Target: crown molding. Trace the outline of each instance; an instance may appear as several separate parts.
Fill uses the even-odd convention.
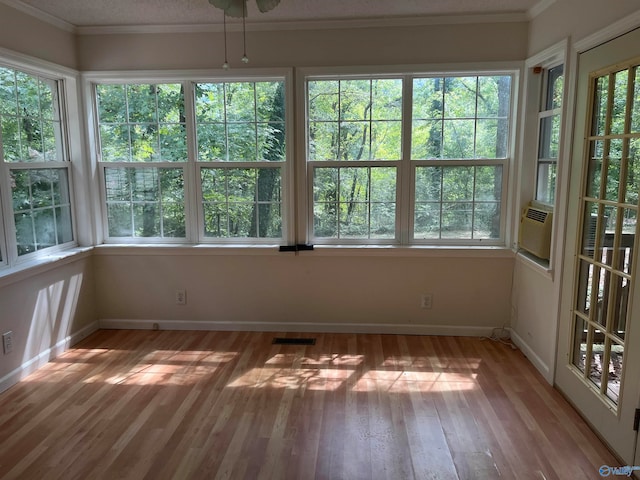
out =
[[[52,25],[62,30],[72,33],[76,33],[77,27],[74,25],[59,18],[44,12],[43,11],[26,4],[18,0],[0,0],[0,2],[5,4],[10,7],[44,22]]]
[[[529,20],[530,20],[536,17],[556,2],[556,0],[541,0],[527,11],[527,16]]]
[[[419,17],[404,17],[377,19],[358,19],[280,22],[246,22],[246,31],[281,31],[304,30],[348,29],[361,28],[404,27],[442,25],[499,23],[512,23],[528,21],[527,14],[513,13],[506,14],[458,15],[450,15]],[[149,25],[127,26],[98,26],[76,27],[76,34],[81,35],[141,34],[186,33],[198,33],[223,32],[223,24],[197,24],[195,25]],[[242,23],[238,22],[227,23],[227,31],[242,31]]]
[[[640,10],[635,12],[610,25],[605,28],[574,42],[574,48],[578,53],[582,53],[592,48],[594,48],[618,36],[620,36],[633,30],[640,27]]]
[[[511,23],[526,22],[556,1],[554,0],[542,0],[526,13],[467,14],[463,14],[365,19],[316,20],[269,22],[246,22],[246,31],[280,31],[346,29],[363,28],[402,27],[499,23]],[[68,32],[80,35],[146,34],[158,34],[177,33],[175,34],[223,32],[223,24],[141,25],[77,26],[63,20],[24,3],[19,0],[0,0],[0,2],[35,18]],[[242,31],[242,23],[239,21],[227,22],[227,31]]]

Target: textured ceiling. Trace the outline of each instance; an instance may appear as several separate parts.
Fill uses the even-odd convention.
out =
[[[550,0],[486,0],[284,0],[272,11],[263,14],[258,11],[254,0],[248,0],[248,23],[259,24],[274,22],[295,22],[349,20],[373,20],[388,19],[392,17],[403,18],[427,17],[449,15],[503,14],[526,14],[539,3],[549,3]],[[222,23],[222,12],[209,4],[208,0],[0,0],[4,3],[34,15],[66,23],[73,27],[118,26],[205,25]]]

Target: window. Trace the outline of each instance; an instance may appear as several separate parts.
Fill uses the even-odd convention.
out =
[[[307,116],[307,159],[311,205],[311,238],[316,243],[389,243],[393,244],[504,243],[504,188],[510,150],[512,74],[444,76],[422,76],[418,75],[357,77],[308,77],[306,84]],[[412,115],[407,115],[407,102]]]
[[[536,187],[536,200],[549,205],[555,205],[555,193],[560,134],[562,102],[564,78],[563,73],[563,65],[559,65],[545,70],[538,119],[539,128]]]
[[[187,157],[187,144],[184,93],[182,84],[136,84],[132,85],[98,85],[96,89],[100,142],[100,163],[103,173],[108,237],[153,237],[165,239],[185,238],[186,233],[184,176]]]
[[[264,238],[278,239],[282,237],[282,183],[284,163],[286,159],[284,81],[248,82],[202,83],[195,84],[195,109],[196,113],[198,165],[203,217],[201,237],[214,239],[247,238],[259,239]]]
[[[313,80],[308,83],[308,155],[312,176],[313,206],[313,236],[316,242],[320,239],[396,239],[397,183],[399,163],[402,157],[402,79],[378,79]]]
[[[0,250],[3,263],[11,265],[19,259],[28,257],[44,249],[70,244],[74,241],[68,156],[65,143],[65,128],[61,103],[61,81],[7,67],[0,67],[0,137],[1,145],[0,190],[5,237]]]
[[[104,188],[105,224],[106,238],[112,241],[178,242],[192,241],[225,243],[266,241],[279,244],[285,232],[283,194],[286,159],[285,81],[281,78],[264,80],[201,82],[115,84],[100,83],[95,86],[99,139],[99,161]]]

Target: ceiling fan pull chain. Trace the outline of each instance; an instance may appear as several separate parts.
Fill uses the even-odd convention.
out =
[[[241,60],[241,61],[246,64],[250,61],[249,60],[246,54],[246,26],[245,22],[246,16],[246,0],[243,0],[243,15],[242,19],[243,25],[243,56]]]

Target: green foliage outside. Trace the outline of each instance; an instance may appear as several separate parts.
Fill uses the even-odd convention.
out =
[[[640,187],[640,138],[631,138],[625,135],[640,133],[640,71],[637,67],[631,70],[627,69],[595,79],[595,108],[593,113],[592,134],[595,138],[590,143],[590,162],[587,180],[587,195],[591,198],[637,206]],[[607,230],[614,231],[616,221],[621,221],[622,232],[633,233],[637,222],[637,211],[633,208],[619,207],[620,212],[607,212]],[[606,121],[608,104],[611,103],[611,121],[608,127]],[[629,93],[629,75],[634,82],[634,86]],[[628,94],[632,94],[632,102],[628,103]],[[627,107],[631,108],[627,122]],[[610,92],[610,81],[613,81],[612,87]]]
[[[0,68],[0,127],[3,157],[2,161],[16,166],[9,170],[11,185],[17,248],[19,256],[49,247],[73,241],[69,187],[66,168],[41,168],[42,162],[64,162],[64,157],[57,89],[56,82],[8,68]],[[35,168],[23,168],[28,164],[40,165]]]
[[[208,163],[201,168],[201,180],[205,237],[222,238],[282,238],[282,165],[286,158],[284,81],[264,82],[203,83],[195,85],[195,99],[198,153],[198,161]],[[236,168],[239,163],[253,165]]]
[[[204,236],[218,238],[278,238],[282,236],[281,188],[282,164],[285,160],[285,119],[284,86],[282,81],[259,82],[199,83],[194,85],[195,112],[198,162],[202,162],[200,174]],[[102,162],[164,163],[151,169],[149,165],[109,167],[105,169],[109,233],[112,237],[150,237],[173,238],[186,236],[183,166],[169,167],[165,162],[184,162],[188,161],[184,92],[183,84],[138,84],[134,85],[100,85],[96,86]],[[231,168],[231,163],[254,163],[255,167]]]
[[[465,239],[499,238],[502,173],[501,166],[476,166],[477,161],[504,159],[508,152],[511,76],[474,76],[469,77],[430,77],[413,79],[411,139],[411,160],[428,160],[438,165],[440,161],[453,160],[460,162],[460,166],[442,167],[415,167],[415,186],[414,239],[460,238]],[[315,237],[336,238],[394,239],[396,235],[398,176],[398,162],[402,160],[402,127],[403,79],[355,79],[351,80],[315,80],[308,82],[308,151],[313,170],[314,232]],[[425,201],[423,193],[438,192],[437,196]],[[366,163],[388,161],[389,168]],[[342,162],[338,167],[325,166],[320,163]],[[353,166],[346,166],[343,162],[353,162]]]

